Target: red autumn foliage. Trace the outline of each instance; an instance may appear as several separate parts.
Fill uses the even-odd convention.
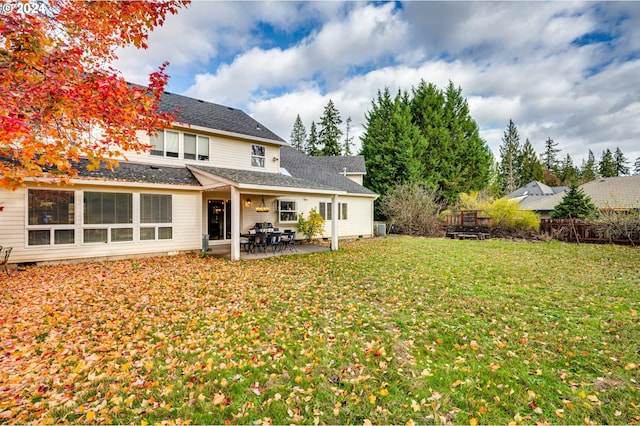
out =
[[[136,138],[136,131],[152,132],[170,122],[172,115],[158,112],[159,98],[167,82],[166,62],[150,75],[148,87],[128,85],[121,74],[109,64],[116,59],[116,49],[131,45],[145,49],[149,31],[163,23],[167,13],[175,13],[189,2],[183,0],[154,2],[78,2],[66,0],[51,0],[29,10],[16,8],[0,16],[0,187],[15,189],[28,177],[41,177],[50,169],[65,182],[77,175],[77,163],[81,157],[86,157],[94,169],[105,163],[108,168],[117,166],[117,159],[127,151],[139,152],[147,148]]]

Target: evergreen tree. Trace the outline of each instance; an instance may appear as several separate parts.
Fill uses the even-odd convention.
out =
[[[570,216],[575,219],[579,219],[591,217],[597,210],[590,197],[585,194],[582,189],[577,187],[576,184],[572,184],[567,192],[559,204],[555,206],[554,210],[550,214],[550,218],[567,218]]]
[[[616,165],[617,176],[621,176],[628,175],[630,171],[629,167],[625,164],[629,162],[628,161],[622,152],[618,146],[615,152],[614,160]]]
[[[410,102],[413,121],[429,144],[423,152],[417,152],[424,167],[424,181],[434,184],[445,199],[453,204],[459,193],[482,189],[488,182],[493,158],[485,141],[480,138],[477,123],[471,118],[467,101],[461,94],[461,88],[455,87],[451,81],[443,93],[433,85],[422,81],[418,87],[413,89],[413,97]]]
[[[364,177],[364,185],[383,196],[376,202],[377,217],[379,217],[379,207],[383,201],[384,195],[390,192],[398,184],[412,183],[423,184],[424,167],[415,153],[424,150],[426,146],[426,141],[412,122],[412,117],[408,99],[399,93],[393,100],[387,87],[383,92],[378,91],[377,99],[372,102],[372,108],[366,115],[365,131],[362,137],[362,147],[361,154],[364,155],[367,172]]]
[[[563,185],[569,185],[577,182],[579,173],[575,166],[571,157],[568,153],[563,162],[560,163],[558,167],[558,177]]]
[[[599,163],[599,172],[602,177],[613,177],[617,176],[617,165],[615,161],[614,156],[608,147],[605,151],[603,151],[601,159]]]
[[[546,169],[550,171],[555,171],[557,163],[557,153],[561,151],[555,147],[559,145],[549,137],[545,142],[545,152],[542,154],[543,164]]]
[[[520,186],[533,181],[543,181],[543,167],[529,139],[527,139],[522,149],[520,162],[521,166],[520,177]]]
[[[634,169],[633,171],[634,175],[640,175],[640,157],[638,157],[635,161],[634,165]]]
[[[292,147],[301,151],[305,151],[307,137],[306,130],[303,124],[299,114],[298,114],[294,123],[293,128],[291,132],[290,139],[290,143]]]
[[[503,192],[507,194],[512,192],[520,186],[519,174],[521,169],[520,160],[522,156],[520,148],[520,141],[518,132],[516,126],[510,118],[508,127],[503,134],[502,143],[499,148],[501,158],[500,165],[500,173],[503,186]]]
[[[319,142],[322,147],[320,155],[329,156],[337,156],[341,155],[341,151],[339,141],[342,134],[340,127],[342,123],[342,119],[332,100],[329,100],[328,104],[326,105],[322,116],[320,119]]]
[[[346,121],[346,132],[344,146],[343,151],[343,155],[347,156],[351,156],[352,154],[351,146],[353,142],[353,136],[350,136],[351,124],[352,120],[350,116],[349,116]]]
[[[309,134],[307,141],[306,147],[306,151],[307,155],[312,156],[317,156],[322,154],[318,146],[319,144],[317,130],[315,122],[312,121]]]
[[[596,161],[593,152],[589,150],[588,158],[587,162],[583,161],[580,172],[580,178],[583,183],[589,182],[595,180],[596,176],[598,173]]]

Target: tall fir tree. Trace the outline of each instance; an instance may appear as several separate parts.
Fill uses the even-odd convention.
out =
[[[312,121],[306,145],[306,151],[307,155],[312,156],[318,156],[322,154],[319,148],[319,143],[317,129],[316,125],[314,121]]]
[[[337,156],[341,155],[341,150],[339,142],[342,135],[342,130],[339,128],[342,123],[342,119],[339,112],[331,99],[330,99],[324,109],[323,115],[320,119],[320,129],[318,134],[319,138],[319,142],[322,147],[321,151],[321,155],[328,156]]]
[[[595,159],[595,156],[591,150],[589,150],[588,157],[587,161],[583,161],[580,171],[580,179],[582,183],[593,181],[596,177],[598,173],[598,166]]]
[[[529,139],[527,138],[522,149],[520,161],[521,166],[520,177],[520,183],[524,185],[525,184],[534,181],[538,181],[542,182],[544,176],[543,173],[543,167]]]
[[[630,168],[626,165],[628,162],[624,155],[619,147],[617,147],[614,155],[614,159],[616,166],[617,176],[624,176],[629,174]]]
[[[604,151],[603,151],[601,159],[599,163],[599,172],[602,177],[614,177],[618,175],[617,170],[617,166],[612,152],[608,148]]]
[[[421,157],[425,172],[424,180],[433,183],[444,198],[453,204],[459,193],[482,189],[488,184],[493,157],[486,143],[479,135],[478,125],[471,117],[467,101],[462,95],[462,89],[450,82],[444,91],[439,90],[432,84],[426,84],[423,80],[417,88],[413,88],[413,97],[410,102],[413,121],[429,144],[424,151],[415,153]]]
[[[350,133],[351,129],[351,124],[352,120],[350,116],[346,119],[346,131],[344,144],[343,151],[343,155],[348,156],[354,155],[353,154],[351,148],[353,144],[353,137]]]
[[[591,217],[597,210],[590,197],[585,194],[582,189],[577,187],[576,184],[572,184],[560,203],[554,207],[554,210],[550,212],[549,216],[552,218],[566,218],[570,217],[575,219],[579,219]]]
[[[504,195],[512,192],[520,186],[520,172],[521,168],[520,159],[522,158],[520,144],[520,139],[518,131],[512,119],[510,119],[509,124],[503,135],[502,142],[499,149],[501,159],[500,164],[500,172]]]
[[[568,185],[576,183],[578,181],[579,173],[575,166],[571,157],[568,153],[564,160],[557,166],[558,172],[558,177],[563,185]]]
[[[303,124],[299,114],[298,114],[295,121],[291,132],[290,139],[290,143],[292,147],[301,151],[305,151],[307,139],[307,135],[306,130]]]
[[[558,162],[557,158],[557,154],[561,151],[555,147],[559,144],[553,140],[549,136],[545,143],[545,150],[543,154],[542,153],[543,164],[546,169],[550,171],[555,171]]]

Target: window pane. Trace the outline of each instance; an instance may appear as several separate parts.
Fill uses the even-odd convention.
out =
[[[98,242],[107,243],[107,229],[85,229],[83,233],[84,238],[83,239],[85,243],[93,243]]]
[[[172,195],[150,194],[141,194],[140,199],[140,219],[141,223],[172,223]]]
[[[30,190],[28,192],[28,221],[29,225],[49,224],[74,224],[74,191],[68,191]]]
[[[252,145],[252,156],[260,156],[264,157],[265,155],[265,148],[264,146],[256,145]]]
[[[50,245],[50,230],[36,230],[34,231],[29,231],[28,236],[28,243],[31,247],[31,245]]]
[[[145,228],[140,228],[140,239],[143,240],[155,240],[155,227],[143,227]]]
[[[265,162],[265,158],[253,157],[251,159],[251,165],[255,167],[260,167],[264,168]]]
[[[164,156],[164,131],[159,129],[157,135],[151,135],[151,143],[152,147],[150,151],[151,155],[155,155]]]
[[[54,243],[57,244],[73,244],[75,241],[75,234],[74,230],[55,230],[54,233]]]
[[[196,159],[196,135],[188,134],[184,134],[184,159]]]
[[[332,207],[331,209],[332,203],[320,202],[319,205],[319,212],[321,216],[322,216],[324,220],[332,220]]]
[[[158,230],[158,239],[171,239],[172,237],[172,227],[159,227]]]
[[[178,157],[179,153],[179,135],[177,132],[165,131],[166,157]]]
[[[84,192],[84,224],[103,224],[126,223],[132,223],[132,194],[128,193],[113,193],[91,192]]]
[[[133,239],[133,229],[131,228],[115,228],[111,229],[111,242],[128,241],[132,241]]]
[[[346,220],[348,219],[347,212],[348,208],[348,204],[346,203],[341,203],[340,205],[341,209],[340,211],[341,215],[340,219],[342,220]]]
[[[209,158],[209,139],[208,137],[198,136],[198,160],[208,160]]]
[[[280,204],[280,210],[283,211],[295,211],[296,209],[296,205],[295,201],[281,201]]]

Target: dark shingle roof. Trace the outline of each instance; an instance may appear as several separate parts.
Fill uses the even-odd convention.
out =
[[[101,179],[112,181],[135,182],[140,182],[156,184],[164,184],[194,186],[201,187],[200,183],[190,171],[184,167],[171,167],[134,163],[122,161],[118,166],[112,170],[108,170],[103,167],[94,171],[87,170],[88,161],[82,160],[78,168],[78,177],[82,178]]]
[[[235,169],[231,169],[198,165],[190,165],[191,168],[203,171],[208,173],[236,183],[242,184],[304,189],[325,190],[330,191],[336,188],[316,182],[309,181],[295,177],[282,174]]]
[[[204,127],[212,129],[271,140],[278,143],[285,143],[280,137],[268,129],[260,123],[241,110],[192,98],[167,92],[164,92],[161,98],[160,109],[165,112],[175,113],[177,122]]]
[[[330,187],[339,190],[354,194],[370,195],[372,196],[376,195],[374,192],[334,171],[323,166],[322,161],[317,161],[320,157],[311,157],[289,146],[281,146],[280,151],[281,166],[285,169],[293,176],[306,181],[319,183]]]
[[[342,173],[346,170],[347,173],[366,173],[365,161],[364,156],[361,155],[357,156],[319,156],[314,158],[316,162],[326,168],[338,173]]]

